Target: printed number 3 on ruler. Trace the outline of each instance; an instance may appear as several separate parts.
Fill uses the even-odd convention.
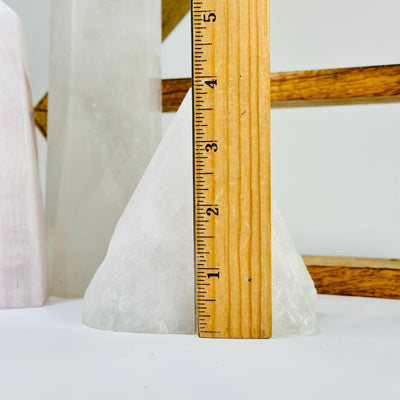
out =
[[[269,0],[192,0],[193,49],[194,161],[194,205],[197,326],[199,336],[207,338],[266,338],[271,336],[272,329],[271,304],[271,216],[270,193],[270,78],[269,55]]]

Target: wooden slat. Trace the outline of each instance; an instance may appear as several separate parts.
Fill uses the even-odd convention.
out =
[[[383,66],[333,69],[272,73],[271,78],[271,98],[272,108],[321,106],[359,104],[368,104],[400,102],[400,65]],[[163,111],[176,111],[191,84],[191,79],[176,79],[163,81]]]
[[[273,73],[271,77],[271,96],[272,108],[340,105],[400,102],[400,65],[368,67],[322,70]],[[162,98],[164,112],[172,112],[177,110],[191,84],[191,78],[176,79],[162,80]],[[35,120],[39,128],[44,126],[43,121],[45,114],[43,107],[38,105],[35,109]],[[40,116],[36,116],[39,112],[44,114]]]
[[[333,257],[311,256],[304,256],[303,258],[313,279],[317,289],[318,293],[323,294],[356,296],[400,299],[400,260],[396,259],[353,258],[349,257]]]
[[[191,7],[191,0],[162,0],[162,39],[164,40],[172,31],[175,27],[181,20],[189,11]]]
[[[272,91],[273,107],[280,107],[324,106],[331,105],[363,104],[400,102],[400,65],[379,66],[333,69],[276,73],[272,77]]]
[[[162,103],[164,112],[176,112],[192,84],[192,80],[189,78],[183,78],[181,79],[168,79],[162,81]]]

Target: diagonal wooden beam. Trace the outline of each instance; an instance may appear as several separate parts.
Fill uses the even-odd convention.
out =
[[[343,295],[400,299],[400,259],[352,258],[347,257],[302,256],[313,279],[319,294]]]
[[[162,0],[162,39],[164,40],[172,31],[175,27],[181,20],[189,11],[191,7],[191,0]]]

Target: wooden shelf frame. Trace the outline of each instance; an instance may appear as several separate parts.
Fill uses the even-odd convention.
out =
[[[286,72],[271,73],[271,100],[273,108],[304,107],[361,104],[374,104],[400,102],[400,65],[385,65],[379,66],[347,68]],[[184,96],[191,85],[191,78],[177,79],[164,80],[162,85],[163,103],[163,110],[167,112],[176,111],[182,101]]]
[[[341,257],[307,256],[303,256],[304,261],[316,286],[318,293],[322,294],[339,295],[400,299],[400,260],[396,259],[387,259],[365,258]]]
[[[381,66],[302,71],[273,73],[271,77],[271,94],[272,108],[305,107],[359,104],[374,104],[400,102],[400,65],[386,65]],[[162,80],[162,103],[164,112],[176,112],[191,85],[191,78]],[[45,137],[47,136],[47,114],[48,100],[47,93],[35,108],[35,123]]]
[[[374,104],[400,102],[400,64],[390,65],[360,67],[271,73],[271,99],[273,108],[323,106],[358,104]],[[324,294],[374,297],[400,299],[400,259],[385,259],[342,257],[302,256],[305,262],[317,288],[318,293]],[[191,85],[191,78],[171,79],[162,81],[162,103],[164,112],[173,112],[177,110]],[[162,36],[164,40],[190,9],[190,0],[162,0],[163,22]],[[47,123],[48,95],[46,94],[35,108],[34,113],[35,124],[44,136],[47,137]]]

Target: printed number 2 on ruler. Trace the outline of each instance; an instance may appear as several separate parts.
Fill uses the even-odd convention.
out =
[[[197,326],[199,336],[206,338],[269,338],[272,332],[271,289],[271,221],[270,188],[270,79],[269,56],[269,0],[192,0],[193,58],[194,150],[194,206]]]

